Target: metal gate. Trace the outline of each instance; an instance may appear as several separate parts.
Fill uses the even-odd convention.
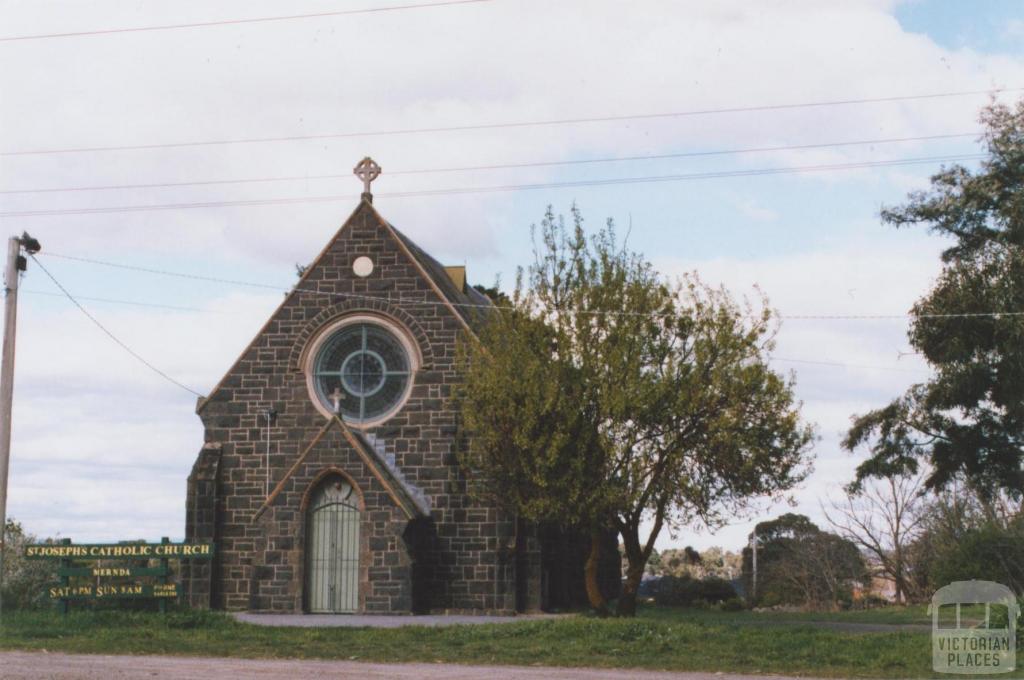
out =
[[[308,608],[311,613],[355,613],[358,607],[359,559],[359,528],[360,514],[352,485],[340,477],[331,477],[317,488],[309,505],[307,531],[307,586]]]

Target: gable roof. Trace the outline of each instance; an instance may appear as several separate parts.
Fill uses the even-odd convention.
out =
[[[458,290],[441,264],[381,216],[365,196],[331,239],[325,245],[317,256],[305,270],[297,282],[217,383],[206,396],[197,398],[196,413],[201,413],[212,395],[216,393],[254,345],[266,332],[274,320],[299,291],[345,230],[362,211],[368,211],[386,231],[390,233],[415,264],[442,301],[471,335],[483,320],[487,307],[493,304],[489,298],[467,285],[465,292]]]
[[[323,427],[302,451],[280,481],[275,486],[251,518],[254,523],[265,511],[271,507],[276,499],[284,490],[288,482],[300,468],[307,457],[332,428],[338,428],[342,435],[408,520],[417,517],[426,517],[430,515],[429,501],[421,490],[411,484],[393,464],[382,456],[380,451],[374,446],[359,432],[348,427],[337,414],[327,418]]]

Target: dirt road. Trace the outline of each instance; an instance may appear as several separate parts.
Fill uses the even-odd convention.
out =
[[[208,680],[219,677],[235,680],[266,679],[310,680],[327,678],[345,680],[693,680],[767,680],[768,676],[748,676],[708,673],[676,673],[620,670],[572,669],[545,667],[496,667],[437,664],[382,664],[347,661],[262,660],[153,656],[120,656],[78,655],[32,652],[0,652],[0,677],[4,680],[121,680],[143,678],[150,680]],[[775,680],[792,680],[775,676]]]

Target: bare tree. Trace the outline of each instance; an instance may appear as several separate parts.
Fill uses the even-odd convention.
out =
[[[879,573],[894,582],[896,603],[905,603],[909,595],[916,593],[915,580],[909,567],[910,559],[908,547],[919,535],[925,518],[923,498],[925,474],[891,476],[863,484],[859,490],[849,490],[843,500],[830,502],[832,513],[822,508],[826,518],[841,536],[855,543],[867,554]]]

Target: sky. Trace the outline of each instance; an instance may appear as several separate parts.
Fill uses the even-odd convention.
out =
[[[373,188],[377,210],[445,264],[466,264],[469,281],[508,288],[531,253],[530,229],[550,206],[563,215],[575,204],[594,228],[608,220],[667,277],[691,272],[742,297],[764,292],[782,316],[895,315],[886,319],[783,318],[772,365],[793,375],[804,416],[817,427],[813,473],[785,502],[763,504],[714,531],[690,526],[661,536],[658,547],[741,547],[754,523],[792,510],[823,522],[821,506],[838,496],[865,452],[843,452],[838,444],[853,415],[883,405],[930,372],[908,345],[906,312],[936,279],[943,241],[921,229],[896,230],[879,220],[879,210],[926,186],[945,158],[978,155],[978,112],[992,97],[1008,103],[1024,95],[1024,13],[1019,2],[852,0],[729,1],[498,0],[408,8],[409,0],[316,1],[0,2],[0,220],[8,236],[28,231],[44,248],[21,281],[8,514],[36,535],[95,541],[183,536],[186,477],[203,441],[195,398],[213,387],[294,283],[296,265],[308,263],[354,209],[361,188],[350,169],[368,154],[384,168]],[[60,293],[43,266],[125,345],[188,389],[156,375],[116,344]],[[217,283],[83,262],[67,256],[223,279]],[[372,8],[388,10],[247,23],[234,20]],[[213,22],[217,25],[146,31],[96,32],[111,29]],[[888,165],[794,172],[792,168],[896,162]],[[597,118],[605,121],[538,125],[522,124]]]

